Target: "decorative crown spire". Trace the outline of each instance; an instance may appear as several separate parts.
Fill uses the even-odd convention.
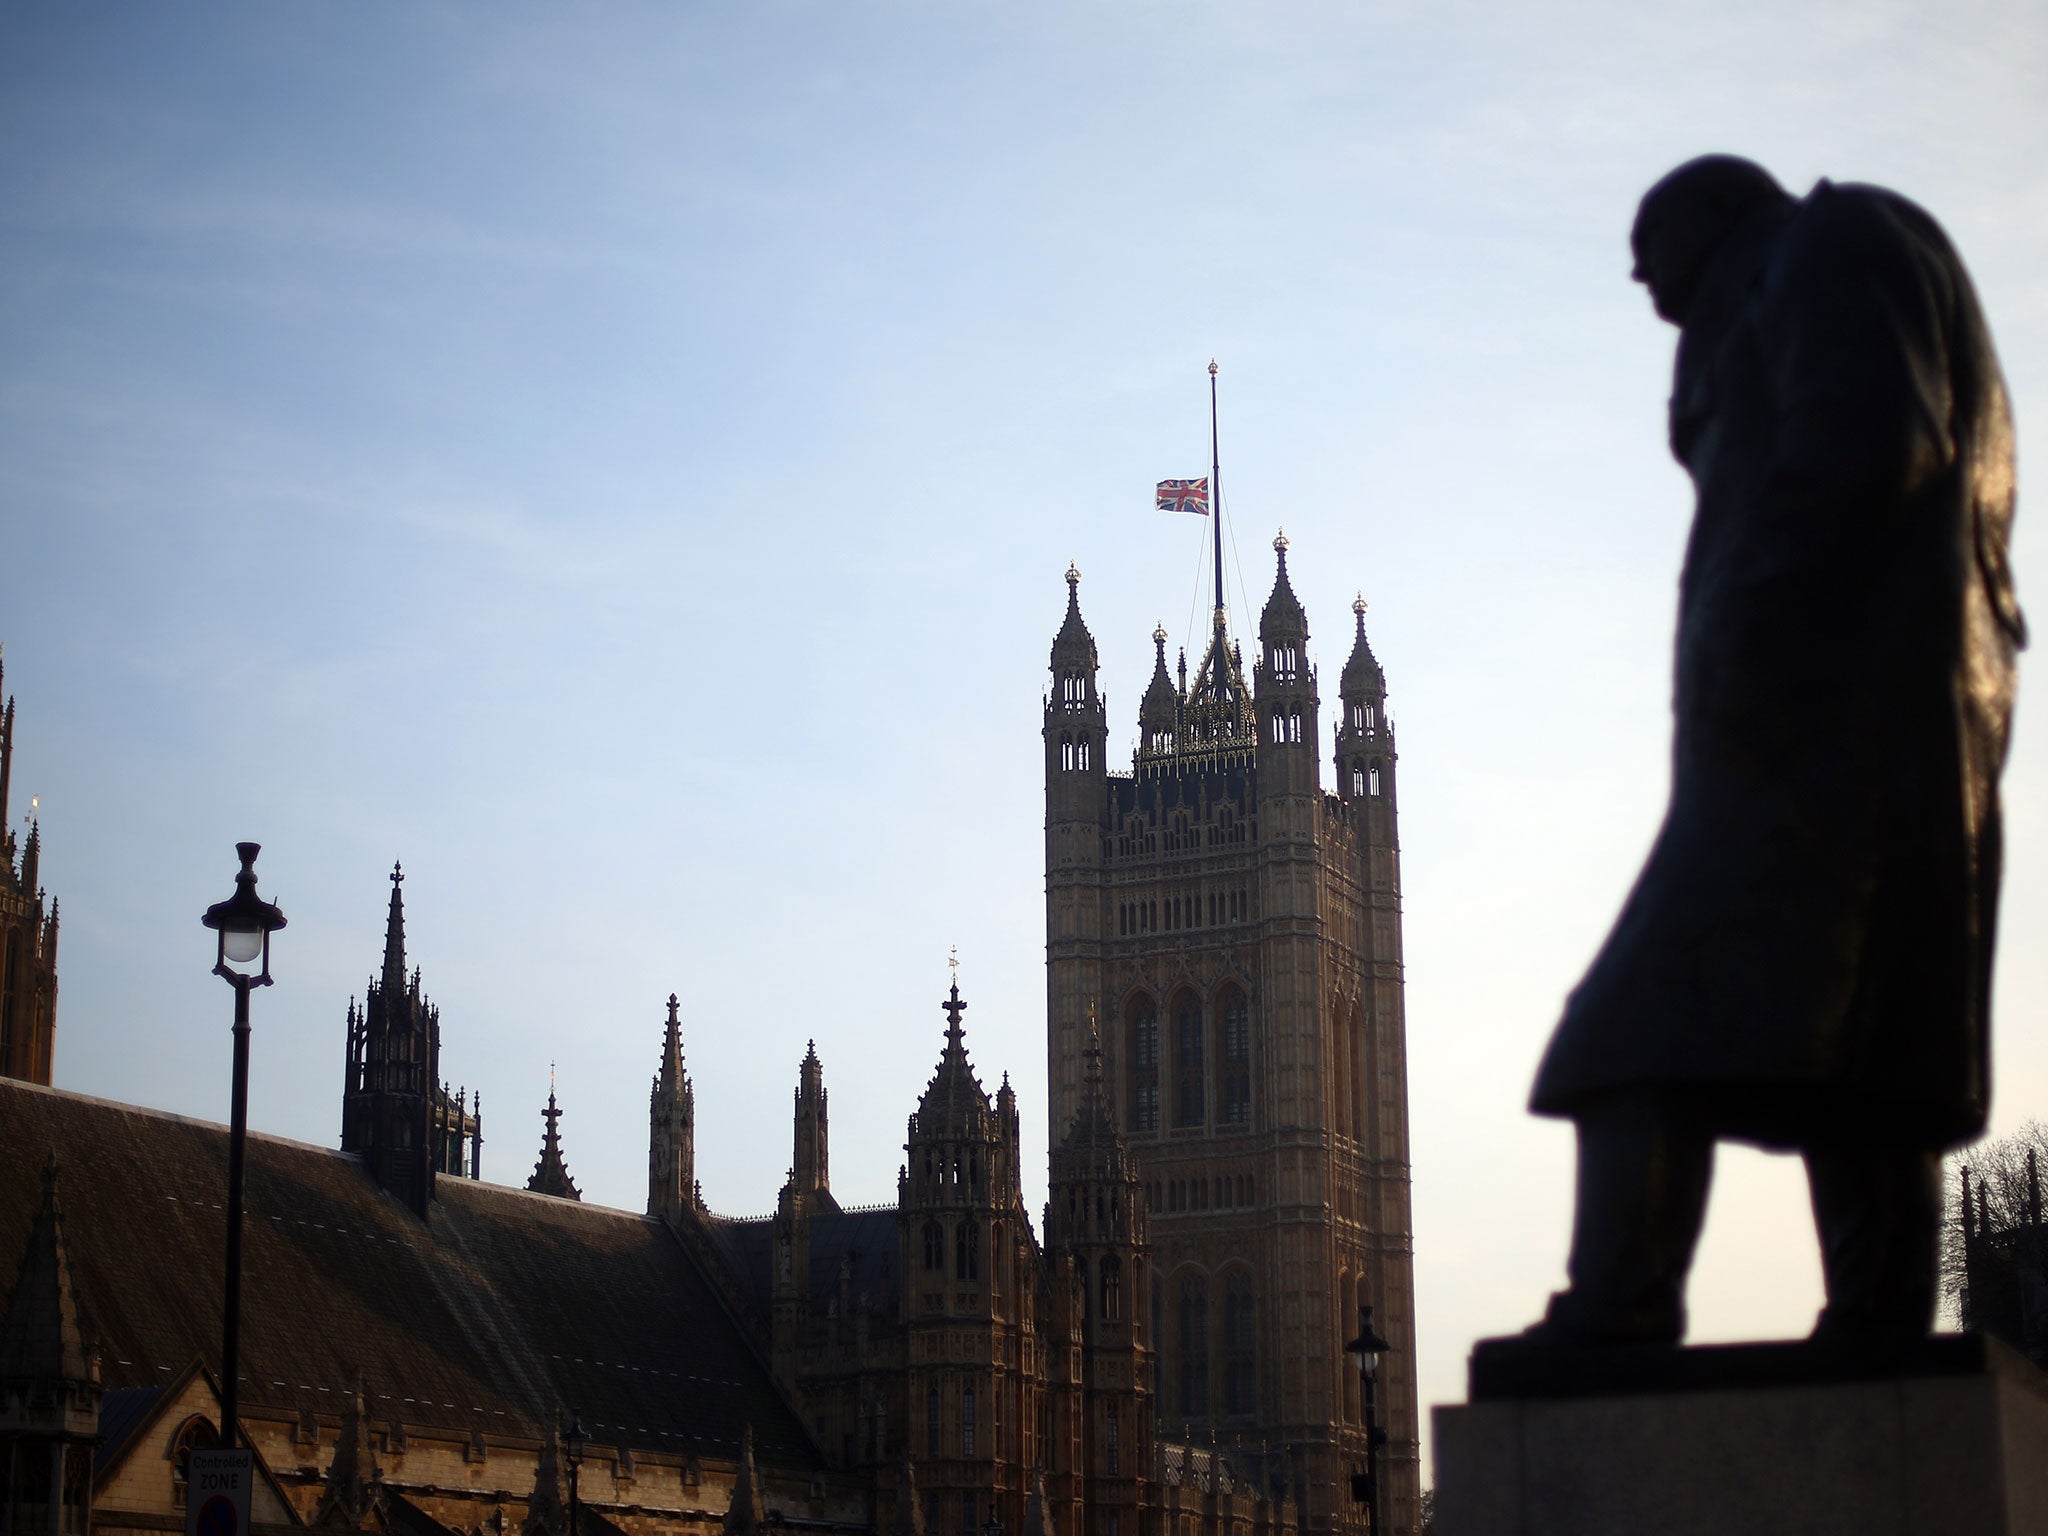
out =
[[[558,1126],[561,1113],[558,1106],[555,1089],[555,1066],[550,1062],[550,1090],[547,1107],[543,1113],[545,1128],[541,1152],[527,1186],[529,1191],[580,1201],[580,1192],[569,1174],[562,1154]]]

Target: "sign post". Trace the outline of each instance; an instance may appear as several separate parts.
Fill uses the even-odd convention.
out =
[[[254,1452],[245,1448],[189,1451],[185,1536],[249,1536]]]

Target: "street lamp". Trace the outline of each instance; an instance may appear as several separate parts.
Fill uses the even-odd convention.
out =
[[[1353,1501],[1366,1504],[1369,1536],[1382,1536],[1380,1513],[1378,1470],[1379,1453],[1388,1438],[1377,1422],[1375,1388],[1379,1357],[1393,1346],[1375,1332],[1372,1323],[1372,1306],[1360,1306],[1360,1335],[1344,1346],[1346,1352],[1358,1355],[1364,1402],[1367,1442],[1366,1464],[1364,1470],[1352,1476]]]
[[[998,1516],[996,1504],[992,1501],[989,1507],[990,1512],[988,1518],[981,1527],[982,1536],[1004,1536],[1005,1527]]]
[[[234,987],[233,1060],[229,1154],[225,1294],[223,1325],[222,1447],[232,1450],[238,1441],[238,1360],[244,1165],[246,1137],[250,989],[272,984],[268,961],[270,934],[287,926],[281,910],[256,895],[254,865],[261,846],[250,841],[236,844],[242,866],[231,898],[208,907],[201,922],[218,933],[217,961],[213,971]]]
[[[580,1421],[580,1412],[572,1408],[570,1423],[564,1434],[565,1453],[569,1469],[570,1500],[569,1507],[569,1536],[577,1536],[579,1521],[579,1471],[584,1458],[587,1435]]]

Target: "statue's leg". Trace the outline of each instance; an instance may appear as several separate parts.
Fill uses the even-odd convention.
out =
[[[1940,1206],[1939,1153],[1908,1142],[1831,1139],[1806,1148],[1805,1158],[1822,1252],[1827,1301],[1814,1334],[1818,1340],[1902,1342],[1926,1336],[1933,1323]]]
[[[1560,1343],[1675,1343],[1684,1334],[1684,1287],[1699,1234],[1712,1175],[1714,1138],[1670,1096],[1646,1092],[1614,1093],[1578,1119],[1577,1201],[1568,1271],[1571,1288],[1554,1296],[1539,1334]]]

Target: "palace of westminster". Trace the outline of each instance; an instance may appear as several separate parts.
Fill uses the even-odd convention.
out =
[[[250,1136],[238,1423],[257,1460],[256,1528],[323,1525],[431,1536],[572,1536],[642,1536],[784,1527],[916,1536],[1364,1536],[1369,1519],[1352,1491],[1379,1425],[1379,1507],[1386,1532],[1414,1530],[1418,1467],[1394,735],[1361,604],[1338,690],[1333,790],[1325,789],[1320,688],[1282,540],[1249,671],[1220,604],[1193,680],[1159,631],[1129,772],[1111,771],[1096,654],[1071,567],[1044,711],[1049,1201],[1037,1218],[1024,1207],[1017,1094],[976,1076],[958,985],[945,1000],[935,1071],[912,1106],[894,1205],[845,1209],[830,1188],[826,1071],[814,1047],[796,1069],[792,1167],[772,1217],[738,1221],[707,1210],[695,1176],[694,1093],[672,996],[653,1085],[645,1213],[591,1206],[568,1177],[551,1092],[540,1156],[524,1190],[483,1181],[481,1105],[443,1083],[440,1022],[406,956],[401,875],[393,871],[382,963],[362,1005],[348,1004],[341,1149]],[[188,1452],[219,1443],[226,1128],[54,1089],[57,913],[38,887],[39,832],[0,848],[0,1283],[0,1536],[182,1528]],[[1346,1346],[1367,1306],[1387,1349],[1370,1400]],[[0,828],[5,828],[13,703],[0,716]]]

